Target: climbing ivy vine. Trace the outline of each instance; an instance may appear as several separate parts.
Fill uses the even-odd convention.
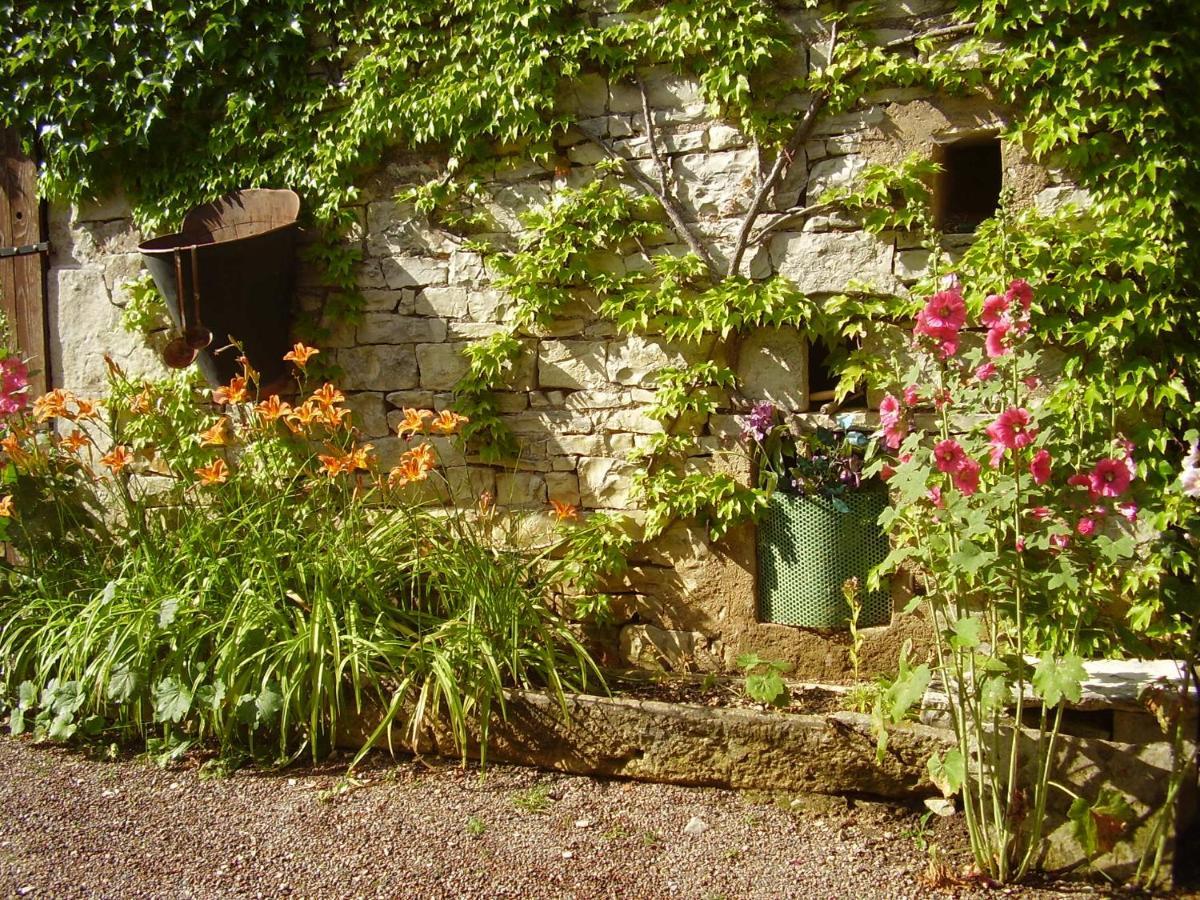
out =
[[[754,280],[745,272],[751,250],[775,232],[837,207],[879,232],[906,230],[924,235],[936,261],[940,247],[927,216],[928,161],[869,170],[857,184],[799,210],[767,213],[764,201],[820,118],[854,110],[878,88],[924,84],[942,91],[989,90],[1014,110],[1009,137],[1048,164],[1071,173],[1091,194],[1091,208],[1049,217],[1018,210],[985,224],[958,267],[976,283],[1001,280],[1015,268],[1040,283],[1041,312],[1068,356],[1060,404],[1079,430],[1136,430],[1157,455],[1145,463],[1161,480],[1170,477],[1184,423],[1195,414],[1200,372],[1189,342],[1198,325],[1197,252],[1187,242],[1199,219],[1194,62],[1199,27],[1194,4],[1125,0],[962,0],[957,15],[910,36],[883,40],[872,28],[875,3],[803,3],[814,29],[803,34],[768,0],[620,0],[608,8],[575,0],[139,0],[0,0],[0,121],[41,145],[41,189],[48,196],[76,201],[122,184],[147,228],[175,222],[191,206],[240,187],[287,184],[301,191],[319,238],[308,251],[331,286],[325,319],[356,316],[354,219],[362,178],[393,149],[434,148],[447,163],[446,175],[419,192],[420,207],[448,226],[479,232],[481,221],[451,208],[470,199],[472,180],[500,143],[545,162],[571,121],[564,98],[573,80],[591,71],[646,97],[640,78],[649,65],[695,75],[711,108],[751,137],[762,158],[734,247],[719,254],[685,220],[657,154],[650,172],[626,163],[601,134],[584,133],[611,162],[593,184],[564,191],[547,210],[533,215],[515,250],[486,249],[513,306],[510,329],[474,346],[458,400],[473,414],[473,436],[500,458],[515,451],[491,396],[522,349],[521,337],[587,291],[623,332],[654,331],[696,347],[704,364],[663,375],[654,415],[668,427],[652,444],[643,486],[660,528],[678,511],[707,517],[715,535],[756,505],[716,473],[691,473],[688,429],[705,409],[737,406],[732,366],[741,332],[765,324],[796,324],[837,344],[907,313],[907,300],[874,293],[867,284],[817,304],[780,279]],[[614,248],[645,255],[646,268],[620,277],[593,269],[594,252]],[[874,373],[867,347],[843,359],[843,388]],[[686,247],[684,254],[656,252],[664,241]],[[800,94],[809,100],[800,111],[783,101]]]

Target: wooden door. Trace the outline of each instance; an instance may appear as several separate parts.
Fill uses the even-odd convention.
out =
[[[31,376],[31,395],[35,396],[47,390],[49,375],[44,287],[48,246],[44,243],[41,210],[36,191],[36,162],[22,153],[19,136],[15,129],[0,130],[0,305],[7,319],[15,349],[29,361]]]

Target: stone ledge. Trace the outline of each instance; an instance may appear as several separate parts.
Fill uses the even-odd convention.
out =
[[[697,786],[828,794],[862,794],[895,800],[915,800],[938,794],[925,770],[927,758],[954,746],[953,734],[946,729],[910,723],[892,730],[883,761],[877,764],[869,717],[858,713],[794,714],[583,695],[566,695],[565,710],[543,692],[507,690],[505,718],[492,724],[487,755],[490,760],[572,773]],[[1117,881],[1129,879],[1152,829],[1152,816],[1164,800],[1171,748],[1165,741],[1139,746],[1061,735],[1056,752],[1056,780],[1085,795],[1106,783],[1122,791],[1136,814],[1131,839],[1096,861],[1098,869]],[[1040,864],[1048,870],[1089,872],[1065,815],[1066,801],[1055,797],[1048,812],[1046,852]],[[448,728],[441,725],[423,730],[415,749],[452,758],[460,756]],[[371,734],[374,717],[368,714],[342,732],[338,743],[347,748],[361,747]],[[1192,821],[1194,806],[1194,772],[1177,810],[1180,831]],[[400,729],[392,729],[391,747],[412,748]],[[1175,841],[1169,840],[1163,885],[1169,884]],[[479,758],[478,735],[472,732],[466,755]]]

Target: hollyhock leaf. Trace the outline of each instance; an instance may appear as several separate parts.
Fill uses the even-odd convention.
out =
[[[260,727],[273,721],[277,717],[282,706],[282,696],[270,687],[266,685],[255,699],[255,726]]]
[[[890,721],[896,723],[902,721],[914,704],[922,698],[931,678],[931,670],[927,664],[923,664],[900,676],[887,691]]]
[[[1065,699],[1069,702],[1076,703],[1081,699],[1082,683],[1087,677],[1082,658],[1074,654],[1069,654],[1057,660],[1051,651],[1044,651],[1031,679],[1036,696],[1040,697],[1048,708],[1056,706]]]
[[[10,734],[14,736],[20,735],[26,730],[25,711],[19,707],[11,709],[9,724]]]
[[[187,714],[191,708],[192,694],[190,690],[174,677],[168,677],[161,680],[155,687],[155,717],[157,721],[179,723]]]
[[[108,699],[116,703],[122,703],[130,699],[136,693],[140,679],[138,673],[124,664],[114,669],[109,678],[106,691]]]
[[[960,791],[967,775],[964,757],[958,748],[950,749],[944,756],[934,753],[927,762],[927,769],[931,781],[942,793],[944,797],[952,797]]]
[[[983,567],[997,559],[994,551],[985,550],[974,542],[967,540],[961,543],[958,549],[951,558],[951,563],[968,574],[975,575]]]
[[[19,685],[18,692],[18,705],[20,709],[27,710],[36,705],[37,695],[37,689],[33,682],[29,681],[24,681]]]
[[[952,647],[959,650],[978,647],[980,643],[980,636],[981,624],[978,619],[965,617],[955,622],[952,628],[953,633],[949,640]]]
[[[56,715],[50,723],[47,735],[50,740],[64,742],[68,740],[75,734],[77,727],[73,720],[73,713],[63,712]]]
[[[1069,808],[1068,817],[1072,823],[1073,836],[1090,858],[1110,852],[1124,835],[1136,816],[1122,794],[1108,787],[1101,789],[1095,802],[1091,803],[1085,797],[1076,797]]]
[[[1002,675],[991,675],[984,680],[980,693],[980,709],[984,715],[1003,708],[1007,703],[1011,694],[1007,680]]]
[[[179,604],[178,598],[168,598],[161,603],[158,620],[158,628],[164,629],[170,626],[174,621],[178,612]]]

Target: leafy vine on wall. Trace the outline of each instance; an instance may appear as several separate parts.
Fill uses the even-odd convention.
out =
[[[515,252],[493,256],[515,308],[514,329],[476,345],[459,400],[475,414],[476,440],[488,439],[499,456],[513,450],[488,396],[519,348],[519,328],[549,317],[579,282],[601,297],[601,311],[626,331],[656,328],[703,346],[712,362],[663,374],[655,415],[668,427],[652,448],[643,488],[653,507],[652,532],[678,513],[705,515],[716,534],[756,505],[721,475],[686,472],[689,420],[727,403],[738,334],[762,324],[795,323],[824,336],[856,335],[905,311],[905,300],[860,290],[815,305],[779,279],[752,280],[743,273],[749,250],[775,231],[836,205],[861,215],[867,229],[918,231],[935,254],[940,245],[926,218],[924,160],[870,173],[851,189],[800,210],[767,214],[762,203],[819,117],[855,109],[876,87],[926,84],[945,91],[982,89],[1012,105],[1010,136],[1048,165],[1067,169],[1091,194],[1090,208],[1051,215],[1016,211],[986,223],[957,267],[974,283],[999,283],[1014,269],[1042,285],[1039,313],[1067,356],[1064,378],[1051,401],[1079,432],[1125,433],[1154,450],[1145,473],[1163,483],[1175,470],[1179,435],[1195,412],[1200,370],[1190,341],[1200,323],[1197,252],[1187,241],[1200,216],[1195,150],[1199,117],[1191,84],[1199,26],[1194,5],[1136,0],[963,0],[956,18],[934,21],[923,35],[881,43],[870,30],[872,7],[806,4],[819,27],[805,39],[766,0],[678,0],[665,4],[624,0],[613,12],[574,0],[420,0],[402,5],[380,0],[85,0],[6,3],[0,32],[0,120],[41,144],[43,193],[71,201],[102,194],[119,181],[128,190],[140,224],[153,228],[230,189],[286,183],[303,192],[322,237],[309,251],[332,285],[323,323],[357,314],[352,212],[361,177],[393,147],[436,148],[452,161],[446,177],[421,194],[426,209],[457,225],[445,211],[498,142],[545,160],[568,125],[561,91],[589,70],[636,87],[647,65],[694,74],[712,106],[756,142],[762,161],[733,250],[719,253],[685,222],[659,157],[648,174],[627,164],[601,134],[584,134],[612,163],[609,173],[533,221]],[[587,270],[586,251],[643,238],[667,228],[689,249],[683,258],[654,255],[650,270],[620,279]],[[579,257],[548,279],[547,236],[561,237]],[[843,362],[844,385],[873,373],[871,355],[858,351]],[[1180,585],[1191,577],[1186,558],[1163,561]],[[809,98],[799,115],[783,100],[799,93]],[[1177,518],[1166,508],[1154,524],[1167,529]]]

